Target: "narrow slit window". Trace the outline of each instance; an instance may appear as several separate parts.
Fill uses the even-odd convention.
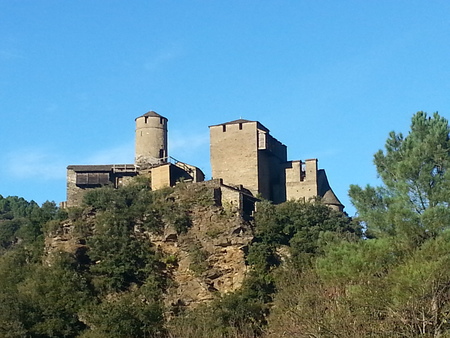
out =
[[[242,123],[239,123],[239,130],[242,130]]]
[[[226,132],[226,125],[222,125],[222,131],[225,132]]]
[[[163,124],[163,119],[164,118],[160,117],[160,124]]]
[[[148,116],[145,116],[145,124],[149,123],[148,122]]]

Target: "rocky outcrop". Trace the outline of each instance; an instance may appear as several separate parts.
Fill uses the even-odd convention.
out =
[[[165,264],[166,273],[173,282],[165,294],[165,302],[168,307],[194,307],[200,304],[211,300],[219,295],[235,291],[241,287],[247,272],[247,267],[245,261],[245,251],[254,237],[250,223],[244,220],[239,211],[231,208],[219,206],[212,203],[198,202],[195,196],[202,193],[205,201],[207,196],[213,196],[214,191],[204,186],[193,184],[184,189],[192,190],[170,196],[170,201],[183,200],[183,193],[188,194],[190,199],[188,211],[192,224],[185,233],[178,233],[169,221],[163,221],[161,232],[155,233],[143,232],[138,227],[134,230],[146,236],[152,246],[161,253]],[[86,234],[94,232],[95,214],[92,210],[85,210],[76,218],[65,221],[49,233],[45,241],[46,252],[45,257],[47,264],[51,264],[52,254],[59,252],[67,252],[76,256],[80,261],[88,258],[85,254],[88,248],[85,244]],[[83,227],[80,235],[80,223]]]
[[[186,234],[177,235],[170,226],[166,226],[163,235],[151,235],[151,240],[166,257],[171,257],[172,264],[168,264],[168,270],[174,282],[174,286],[168,290],[166,297],[167,306],[194,306],[213,299],[219,294],[223,294],[237,290],[241,287],[247,272],[247,267],[245,263],[245,250],[253,237],[250,224],[244,221],[238,213],[232,213],[220,207],[207,207],[205,208],[194,208],[191,213],[193,224]]]
[[[85,234],[93,232],[95,214],[93,210],[87,209],[78,215],[79,219],[78,222],[72,218],[61,222],[58,226],[48,230],[47,236],[45,237],[44,248],[44,254],[43,259],[46,264],[51,265],[54,254],[65,252],[74,255],[77,260],[82,264],[87,263],[86,253],[88,249],[86,245]],[[80,223],[83,223],[83,235],[81,235]]]

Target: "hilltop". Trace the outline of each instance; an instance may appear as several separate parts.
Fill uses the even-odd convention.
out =
[[[315,252],[321,230],[304,228],[304,235],[293,229],[279,239],[272,238],[270,219],[277,214],[275,206],[268,202],[259,202],[255,215],[245,215],[241,209],[229,204],[219,205],[214,197],[216,189],[207,183],[179,183],[175,187],[151,191],[149,181],[142,177],[137,177],[119,190],[106,187],[88,191],[79,207],[60,209],[50,202],[41,207],[17,198],[3,198],[2,229],[12,224],[17,224],[8,234],[3,230],[0,283],[4,286],[1,297],[12,300],[2,304],[6,311],[0,321],[0,331],[15,336],[23,334],[34,336],[126,337],[156,336],[197,337],[202,334],[254,336],[263,333],[275,289],[275,283],[270,271],[287,259],[301,263],[307,261],[300,248],[289,250],[289,239],[309,238],[307,257]],[[320,203],[289,202],[285,207],[299,215],[317,214],[311,224],[325,224],[324,231],[355,233],[350,220],[344,214],[332,210]],[[33,225],[33,237],[23,237],[24,230]],[[29,217],[36,213],[42,216],[36,220]],[[277,240],[284,248],[276,247]],[[16,269],[7,269],[12,263]],[[185,322],[190,322],[188,331]]]
[[[412,118],[411,131],[406,135],[390,133],[384,149],[375,154],[374,161],[383,183],[380,187],[350,185],[349,195],[358,211],[358,219],[351,219],[344,213],[333,209],[318,198],[307,200],[291,200],[277,204],[264,200],[255,201],[254,210],[219,198],[221,186],[208,182],[179,182],[172,187],[152,190],[149,176],[139,175],[117,188],[106,186],[86,192],[79,206],[61,209],[49,201],[41,206],[18,197],[0,197],[0,336],[5,337],[160,337],[166,338],[223,337],[359,337],[450,337],[450,279],[450,208],[450,142],[448,121],[436,113],[431,116],[419,111]]]

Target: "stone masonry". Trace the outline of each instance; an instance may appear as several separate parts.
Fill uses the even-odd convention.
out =
[[[243,196],[261,197],[279,203],[292,199],[308,199],[320,196],[323,202],[334,209],[342,211],[344,207],[331,189],[325,171],[318,168],[317,159],[287,161],[287,147],[271,135],[269,130],[259,122],[240,119],[210,126],[210,156],[213,179],[219,179],[221,183],[222,198],[243,208],[242,200]],[[204,174],[199,168],[173,159],[168,156],[167,118],[151,111],[136,118],[135,164],[92,165],[71,165],[67,167],[67,201],[65,205],[69,207],[79,205],[85,192],[96,187],[108,185],[118,188],[133,176],[146,175],[151,178],[151,185],[153,190],[175,185],[180,179],[190,182],[200,182],[204,180]],[[245,201],[256,201],[245,197]]]
[[[259,122],[241,119],[216,125],[210,126],[210,146],[212,174],[213,178],[223,180],[224,184],[231,185],[241,185],[250,190],[254,196],[258,196],[279,203],[292,199],[299,199],[308,200],[317,196],[321,197],[324,203],[336,210],[342,211],[344,207],[336,197],[329,184],[325,171],[317,167],[317,159],[287,161],[287,147],[272,136],[269,130]]]

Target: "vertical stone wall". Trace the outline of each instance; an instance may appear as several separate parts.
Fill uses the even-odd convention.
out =
[[[225,184],[234,185],[242,185],[251,191],[254,196],[259,195],[276,203],[286,201],[286,193],[284,165],[287,160],[287,147],[270,135],[269,130],[258,122],[254,121],[238,120],[220,125],[210,127],[212,178],[221,178]]]
[[[157,190],[171,185],[170,164],[171,163],[167,163],[167,164],[162,165],[151,169],[151,189],[153,190]]]
[[[135,163],[143,167],[146,165],[150,164],[154,165],[165,161],[168,155],[167,136],[167,124],[168,120],[164,117],[152,111],[136,118]]]
[[[270,153],[266,150],[258,150],[258,177],[259,195],[265,199],[272,200],[273,191],[271,181],[272,172],[272,168],[270,158]]]
[[[269,134],[268,137],[268,149],[271,153],[273,156],[277,157],[279,161],[284,162],[288,161],[287,160],[287,147],[275,138],[273,137]]]
[[[291,183],[295,183],[299,182],[303,180],[301,170],[302,172],[302,164],[303,164],[301,160],[294,160],[296,161],[291,161],[287,162],[285,169],[285,173],[286,181],[287,184]]]
[[[66,206],[69,207],[79,206],[81,203],[86,190],[76,185],[76,172],[72,169],[67,168],[67,201]]]
[[[229,208],[231,211],[236,212],[242,210],[243,208],[242,193],[241,193],[237,190],[232,189],[224,186],[222,186],[221,189],[222,204],[225,208]]]
[[[71,165],[67,167],[67,202],[65,206],[70,207],[79,206],[82,202],[85,192],[104,186],[111,186],[115,188],[125,185],[130,182],[131,178],[137,175],[134,164],[126,164],[122,165]]]
[[[239,208],[253,210],[244,206],[246,198],[252,206],[257,195],[277,203],[281,203],[290,199],[309,199],[316,196],[323,197],[324,202],[342,209],[342,205],[332,191],[325,176],[318,174],[317,159],[302,161],[287,161],[287,147],[270,135],[270,131],[259,122],[240,119],[222,124],[210,126],[210,154],[212,178],[222,180],[216,191],[222,194],[220,198]],[[151,175],[152,189],[156,190],[168,186],[173,186],[180,179],[191,182],[200,182],[204,180],[204,174],[199,168],[179,162],[172,164],[168,162],[167,134],[167,118],[151,111],[136,119],[136,133],[135,164],[82,166],[69,166],[67,172],[67,207],[75,206],[80,204],[86,191],[105,185],[111,185],[116,188],[126,184],[131,177],[141,174]],[[239,185],[245,188],[235,189]],[[225,184],[229,187],[221,189]],[[77,181],[78,170],[80,174]],[[83,179],[85,173],[87,180]]]
[[[310,159],[305,161],[305,172],[302,174],[302,169],[303,163],[300,161],[290,161],[285,169],[286,177],[286,196],[287,200],[294,199],[301,199],[308,200],[318,195],[317,166],[317,159]]]
[[[259,190],[261,196],[276,203],[280,203],[286,200],[286,195],[284,171],[284,166],[287,159],[287,147],[273,137],[267,132],[265,133],[266,145],[265,149],[259,146],[258,155],[258,168]]]
[[[259,190],[258,173],[258,156],[257,133],[257,122],[246,122],[244,123],[224,124],[210,127],[210,154],[212,173],[212,178],[222,178],[224,184],[235,185],[243,185],[255,195],[257,195]]]

